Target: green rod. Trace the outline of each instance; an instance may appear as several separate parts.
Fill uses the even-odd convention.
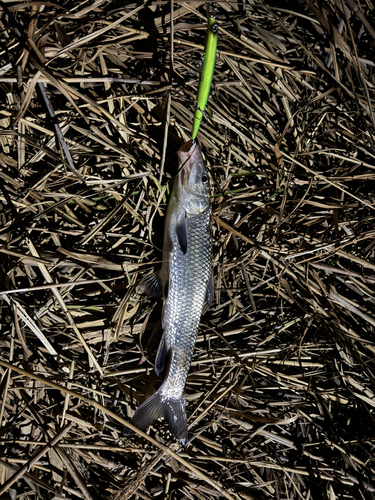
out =
[[[214,70],[216,56],[218,33],[218,26],[216,22],[213,18],[208,18],[208,27],[205,46],[204,59],[202,65],[198,90],[196,105],[192,130],[192,139],[195,140],[206,106],[210,91]]]

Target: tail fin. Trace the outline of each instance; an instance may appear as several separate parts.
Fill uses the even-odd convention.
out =
[[[134,415],[131,422],[141,430],[145,430],[150,425],[154,423],[158,418],[163,417],[168,421],[169,427],[176,440],[178,440],[181,444],[186,445],[188,438],[187,419],[185,407],[185,395],[179,400],[166,399],[161,397],[159,390],[152,396],[139,406]],[[125,436],[129,436],[133,434],[133,431],[127,429],[123,432]]]
[[[187,444],[188,438],[187,419],[185,405],[185,396],[184,394],[180,400],[166,400],[164,404],[165,408],[164,418],[168,421],[169,427],[176,440],[180,442],[184,446]]]

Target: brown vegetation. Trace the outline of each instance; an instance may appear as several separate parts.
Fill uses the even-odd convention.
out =
[[[0,497],[15,499],[115,499],[140,498],[321,500],[375,498],[374,248],[375,228],[374,64],[375,21],[373,0],[319,0],[219,2],[185,1],[122,2],[102,0],[42,2],[5,0],[0,4],[0,326]],[[190,444],[182,450],[172,438],[163,420],[131,439],[122,435],[135,407],[159,386],[152,368],[161,332],[161,303],[136,295],[135,286],[145,274],[160,267],[163,221],[169,189],[176,171],[176,150],[190,135],[208,9],[220,25],[217,61],[209,105],[210,115],[198,135],[213,185],[213,225],[216,302],[203,316],[186,389]]]

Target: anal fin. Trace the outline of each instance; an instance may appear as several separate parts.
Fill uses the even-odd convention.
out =
[[[164,333],[161,339],[156,356],[155,363],[155,372],[158,377],[163,371],[165,367],[167,358],[168,356],[168,352],[166,342],[166,337],[165,333]]]

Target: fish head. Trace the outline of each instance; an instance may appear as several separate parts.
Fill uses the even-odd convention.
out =
[[[177,151],[179,168],[178,181],[178,197],[179,203],[185,210],[188,215],[192,215],[201,213],[209,207],[210,203],[210,187],[209,178],[198,143],[190,140]]]

